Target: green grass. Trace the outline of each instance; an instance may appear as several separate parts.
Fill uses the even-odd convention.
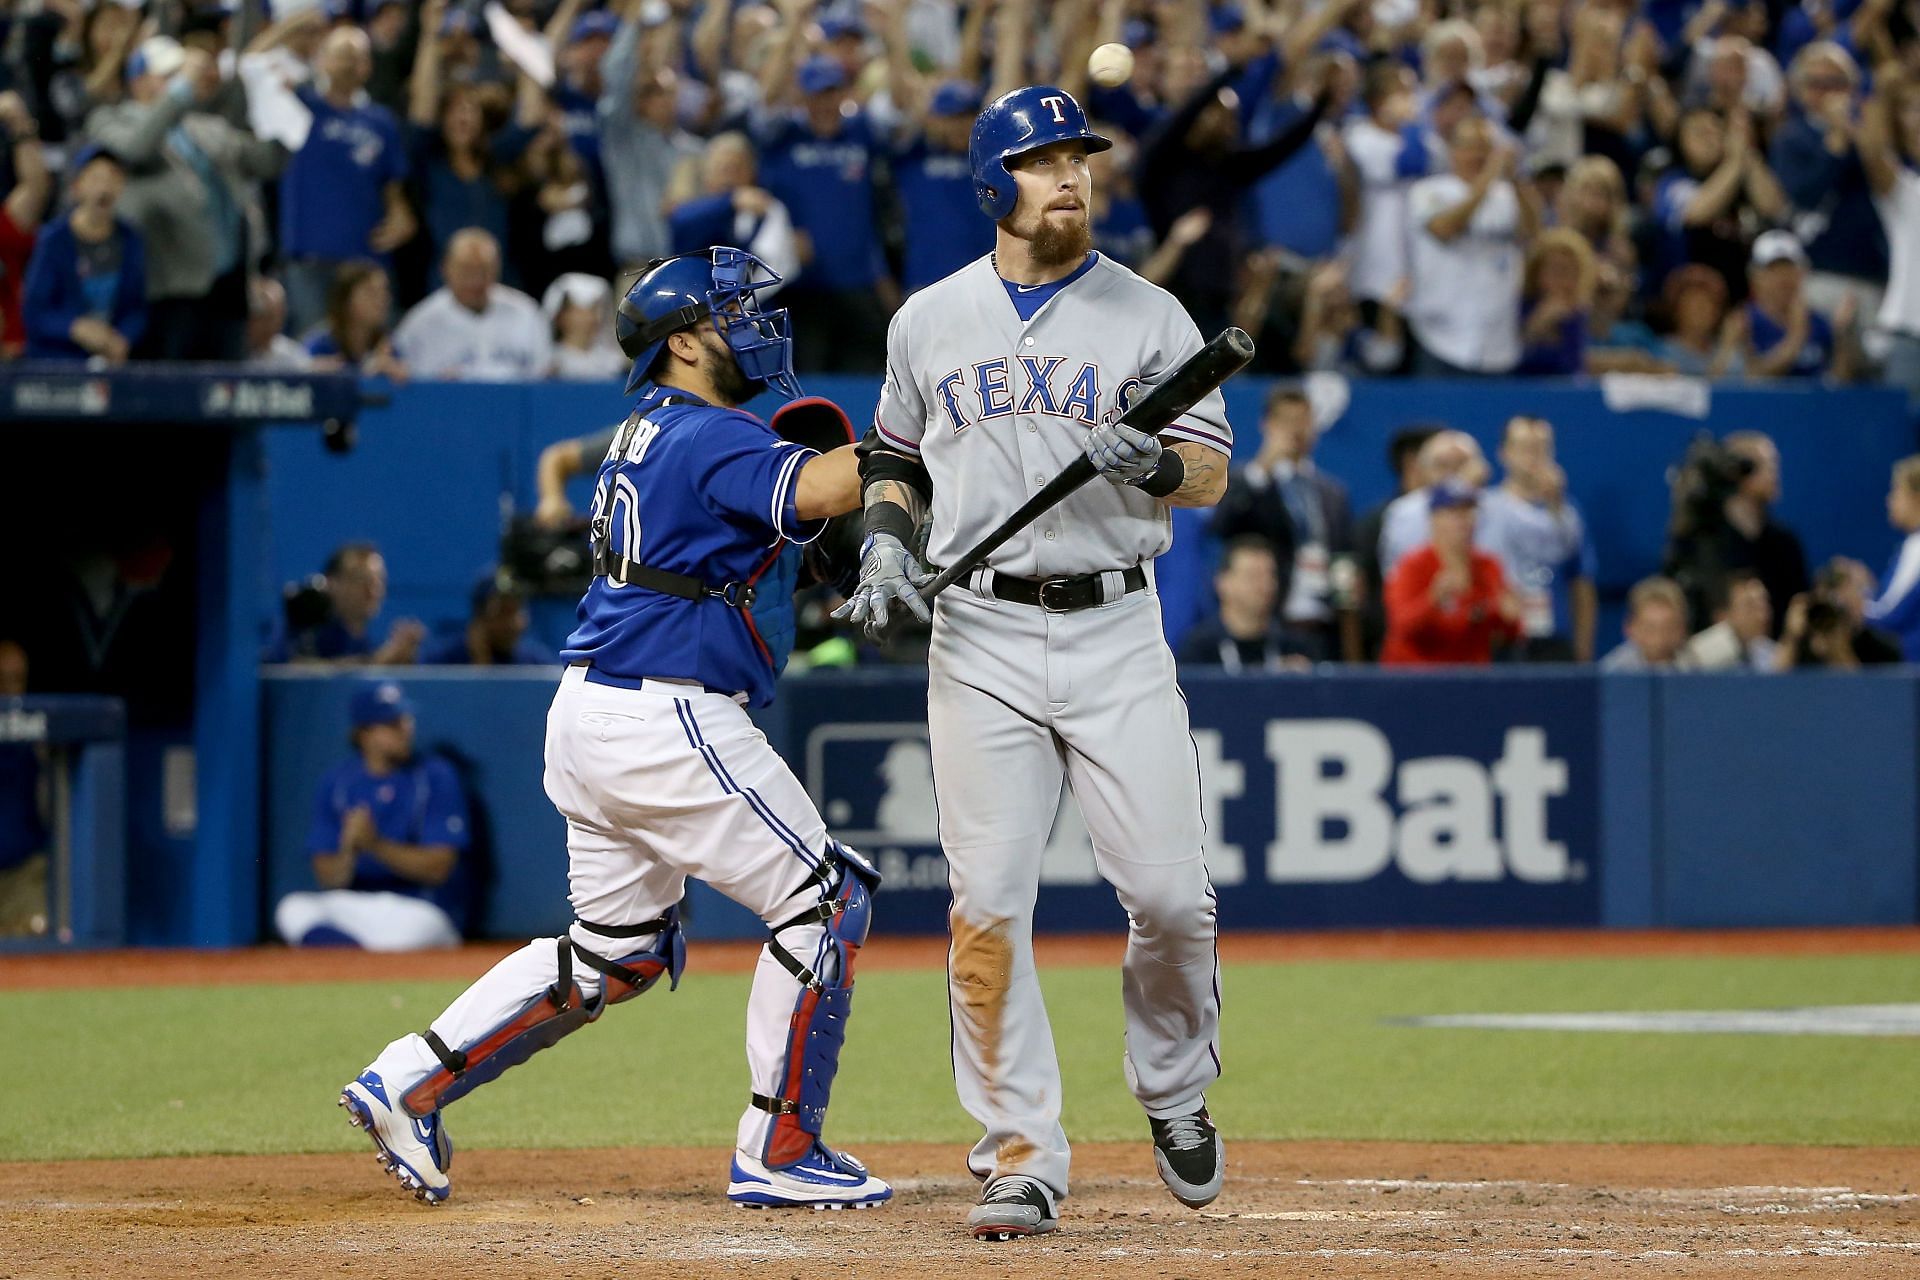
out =
[[[1382,1019],[1427,1013],[1741,1008],[1920,1001],[1920,955],[1830,957],[1239,965],[1226,972],[1225,1075],[1210,1099],[1229,1134],[1244,1138],[1746,1142],[1920,1145],[1916,1044],[1910,1039],[1493,1031],[1396,1027]],[[338,1087],[394,1036],[423,1026],[461,987],[443,983],[323,985],[0,993],[0,1159],[352,1150],[361,1143],[331,1106]],[[699,974],[696,961],[677,994],[662,989],[629,1003],[460,1104],[451,1115],[462,1143],[503,1148],[728,1143],[746,1087],[739,1037],[747,978]],[[829,1133],[849,1145],[880,1140],[970,1141],[975,1131],[951,1092],[943,977],[936,973],[876,972],[862,978]],[[1068,1133],[1080,1140],[1139,1138],[1145,1126],[1122,1082],[1119,974],[1111,969],[1052,970],[1044,978],[1065,1076]]]

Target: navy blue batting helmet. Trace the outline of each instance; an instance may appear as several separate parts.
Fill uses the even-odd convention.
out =
[[[990,103],[979,113],[972,129],[969,152],[977,199],[982,210],[997,222],[1010,214],[1018,201],[1015,185],[1007,161],[1026,152],[1071,138],[1084,141],[1089,154],[1110,149],[1112,141],[1092,131],[1083,108],[1067,91],[1054,86],[1038,85],[1012,90]]]
[[[731,349],[743,375],[756,384],[772,386],[791,400],[803,395],[793,371],[788,310],[762,311],[754,293],[778,285],[782,279],[759,258],[741,249],[719,245],[713,249],[654,261],[640,274],[618,306],[615,319],[616,338],[623,353],[634,362],[626,390],[631,393],[643,383],[666,338],[709,319]]]

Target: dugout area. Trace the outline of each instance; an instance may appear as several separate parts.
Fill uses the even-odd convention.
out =
[[[1182,1210],[1160,1188],[1139,1116],[1120,1079],[1116,939],[1043,939],[1042,968],[1063,1060],[1077,1180],[1058,1235],[1001,1246],[967,1240],[960,1222],[976,1190],[962,1163],[971,1132],[946,1079],[940,939],[878,938],[864,957],[857,1012],[828,1131],[897,1185],[895,1203],[866,1213],[767,1215],[724,1203],[725,1152],[745,1070],[735,1068],[750,946],[697,941],[681,991],[651,993],[447,1113],[457,1145],[454,1200],[431,1210],[399,1194],[331,1105],[343,1066],[424,1017],[506,948],[498,943],[415,957],[316,958],[283,951],[13,957],[0,971],[0,1070],[10,1082],[0,1133],[0,1274],[8,1277],[458,1274],[468,1276],[1234,1276],[1903,1275],[1920,1266],[1919,1108],[1912,1099],[1912,1036],[1603,1033],[1412,1026],[1412,1017],[1487,1012],[1920,1008],[1920,941],[1907,929],[1726,933],[1228,934],[1223,946],[1225,1076],[1210,1097],[1229,1144],[1229,1188],[1207,1212]]]

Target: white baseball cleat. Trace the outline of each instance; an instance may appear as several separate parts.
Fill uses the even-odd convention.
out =
[[[421,1202],[436,1206],[449,1198],[451,1191],[448,1172],[454,1150],[438,1111],[421,1120],[390,1104],[383,1080],[370,1069],[343,1088],[339,1101],[350,1123],[366,1132],[375,1145],[379,1163]]]
[[[736,1149],[731,1166],[728,1199],[750,1208],[784,1207],[810,1207],[818,1210],[874,1207],[892,1198],[892,1187],[869,1174],[862,1163],[848,1154],[837,1152],[816,1140],[812,1151],[795,1164],[776,1170],[769,1169],[758,1159]]]

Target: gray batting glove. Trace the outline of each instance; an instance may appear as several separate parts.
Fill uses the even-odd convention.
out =
[[[1161,458],[1162,445],[1156,436],[1138,431],[1118,421],[1095,427],[1088,437],[1085,454],[1100,474],[1115,485],[1137,485],[1153,473]]]
[[[891,607],[896,603],[904,604],[921,622],[930,622],[931,609],[920,593],[920,588],[937,576],[921,568],[913,556],[894,534],[882,532],[870,535],[863,550],[859,582],[846,602],[831,613],[832,617],[863,626],[867,637],[877,641],[882,639],[887,628]]]

